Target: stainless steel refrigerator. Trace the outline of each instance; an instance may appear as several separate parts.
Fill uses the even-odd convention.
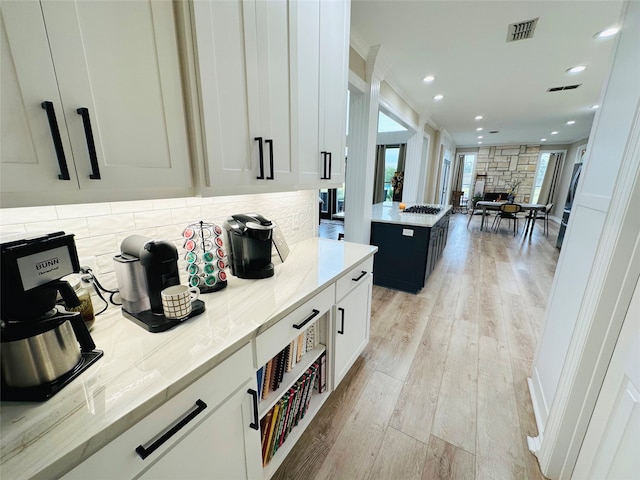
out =
[[[562,245],[565,233],[569,219],[571,210],[575,197],[582,167],[582,163],[578,163],[574,165],[568,192],[562,219],[556,244],[556,248],[560,249]]]

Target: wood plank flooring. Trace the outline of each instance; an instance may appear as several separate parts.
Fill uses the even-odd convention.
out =
[[[507,227],[496,233],[479,230],[480,217],[473,218],[467,228],[467,215],[456,214],[452,216],[448,242],[442,258],[423,289],[415,295],[374,286],[370,343],[343,381],[333,393],[276,473],[274,479],[452,480],[456,479],[511,480],[516,479],[543,480],[536,459],[527,449],[526,437],[538,435],[526,384],[531,367],[559,252],[555,247],[558,226],[551,221],[549,236],[545,237],[539,223],[532,238],[514,237]]]

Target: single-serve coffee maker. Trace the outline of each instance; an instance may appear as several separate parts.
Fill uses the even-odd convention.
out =
[[[228,248],[228,263],[231,268],[231,273],[235,276],[246,279],[259,279],[274,276],[274,266],[271,261],[272,235],[275,225],[269,220],[259,214],[253,213],[249,214],[234,214],[225,221],[223,226],[226,233],[226,244]]]
[[[80,312],[67,311],[56,305],[57,293],[61,294],[67,306],[72,307],[81,305],[73,289],[62,277],[81,271],[73,235],[62,232],[27,237],[23,234],[3,237],[0,241],[1,272],[0,337],[1,400],[45,400],[56,393],[102,356],[103,352],[97,349]]]
[[[201,313],[206,309],[203,301],[195,300],[192,305],[192,311],[186,318],[180,319],[168,318],[164,316],[161,293],[166,288],[180,284],[180,279],[177,261],[178,255],[176,247],[170,241],[156,240],[140,235],[132,235],[125,238],[121,244],[121,254],[114,256],[115,270],[122,306],[122,312],[124,316],[140,326],[151,332],[161,332],[169,329],[185,320]]]

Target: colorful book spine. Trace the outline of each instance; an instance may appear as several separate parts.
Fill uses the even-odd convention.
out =
[[[274,435],[274,431],[276,426],[279,415],[280,407],[279,403],[276,403],[272,410],[271,424],[269,428],[268,437],[265,450],[263,452],[263,466],[267,464],[271,457],[270,453],[272,449]]]

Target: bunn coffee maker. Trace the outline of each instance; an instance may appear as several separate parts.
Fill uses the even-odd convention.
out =
[[[232,274],[240,278],[249,279],[259,279],[274,276],[274,266],[271,260],[272,232],[275,226],[271,221],[259,214],[252,213],[250,214],[237,214],[230,217],[225,221],[223,226],[226,232],[229,262]]]
[[[21,400],[38,401],[47,399],[56,393],[103,355],[102,351],[95,349],[95,345],[80,312],[69,312],[55,304],[58,291],[68,306],[73,307],[80,303],[72,287],[60,278],[69,274],[80,272],[80,267],[73,235],[60,232],[47,234],[27,237],[22,234],[2,238],[0,246],[1,266],[0,341],[1,400]]]
[[[178,255],[176,247],[171,242],[153,239],[138,235],[132,235],[125,238],[121,244],[121,254],[114,257],[116,275],[122,303],[122,312],[124,316],[145,329],[154,333],[168,330],[187,319],[169,319],[164,316],[162,304],[161,291],[168,287],[180,284],[180,280],[177,261]],[[195,300],[192,306],[192,311],[186,318],[190,318],[201,313],[206,309],[203,301]]]

